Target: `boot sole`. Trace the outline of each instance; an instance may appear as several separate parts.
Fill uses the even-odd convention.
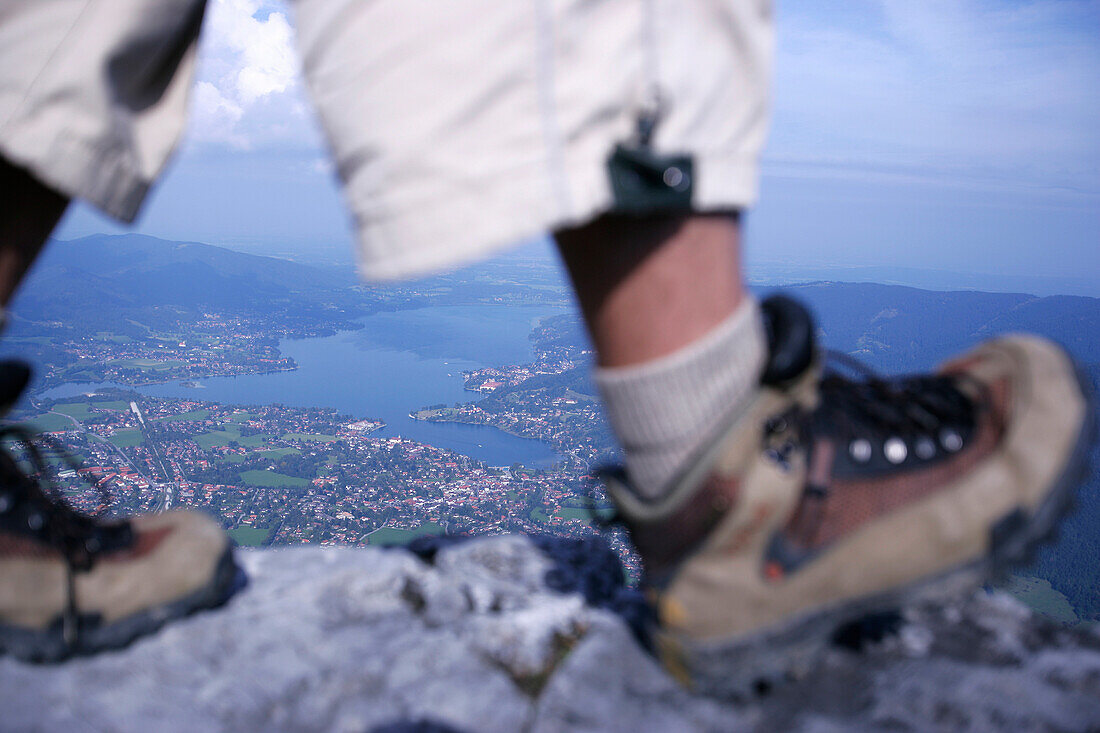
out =
[[[1071,358],[1078,384],[1086,404],[1086,414],[1074,448],[1063,470],[1040,505],[1030,514],[1019,506],[992,525],[990,551],[980,559],[884,593],[864,597],[803,616],[747,638],[729,642],[697,642],[657,630],[654,635],[655,648],[666,668],[696,691],[720,699],[743,700],[786,680],[803,676],[834,641],[839,630],[860,620],[924,603],[942,603],[1007,574],[1012,568],[1028,563],[1038,547],[1052,538],[1062,518],[1072,509],[1075,491],[1091,476],[1091,453],[1097,439],[1097,407],[1091,382]]]
[[[78,629],[75,643],[68,643],[64,638],[62,620],[58,619],[45,629],[33,630],[0,623],[0,654],[9,654],[21,661],[46,664],[60,662],[75,656],[83,656],[125,647],[137,639],[154,633],[167,623],[205,609],[221,606],[247,582],[244,573],[235,563],[231,547],[227,547],[217,564],[209,582],[198,590],[167,603],[144,610],[108,624],[102,624],[98,616],[82,615],[78,620]]]

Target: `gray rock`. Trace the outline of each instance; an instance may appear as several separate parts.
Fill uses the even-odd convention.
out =
[[[802,678],[777,685],[769,694],[731,706],[692,695],[668,678],[638,642],[647,611],[635,592],[623,587],[621,569],[598,540],[571,541],[507,536],[458,542],[421,543],[416,554],[399,550],[308,548],[240,552],[251,583],[224,608],[182,620],[124,650],[52,666],[35,666],[0,658],[0,730],[314,731],[724,731],[734,729],[828,731],[858,729],[1081,730],[1100,727],[1100,636],[1094,628],[1065,629],[1036,618],[1008,596],[979,592],[947,607],[904,609],[896,628],[854,649],[832,648]]]
[[[726,731],[745,727],[748,718],[734,710],[711,701],[691,695],[665,674],[652,657],[635,644],[629,632],[619,620],[607,614],[602,614],[593,621],[588,633],[561,664],[540,695],[533,729],[539,733],[555,731],[621,731],[632,733],[640,731]]]

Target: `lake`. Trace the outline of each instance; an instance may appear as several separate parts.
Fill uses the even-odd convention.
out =
[[[510,465],[517,462],[532,466],[551,466],[559,457],[545,442],[512,436],[493,427],[417,421],[407,417],[409,412],[430,404],[468,402],[477,396],[462,389],[462,371],[531,361],[534,355],[528,336],[540,319],[568,311],[565,307],[490,305],[432,307],[375,314],[362,319],[365,328],[328,337],[281,341],[280,349],[299,364],[295,371],[198,380],[193,388],[177,382],[131,388],[151,396],[193,399],[235,404],[281,404],[306,407],[332,407],[360,418],[382,418],[388,425],[375,435],[404,437],[459,452],[492,465]],[[38,393],[43,397],[60,397],[118,385],[106,383],[69,383]]]

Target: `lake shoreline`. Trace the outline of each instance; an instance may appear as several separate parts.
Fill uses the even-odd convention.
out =
[[[296,368],[195,379],[154,380],[136,385],[116,382],[69,382],[34,390],[35,400],[114,388],[152,396],[243,406],[279,403],[299,407],[326,407],[360,419],[382,420],[387,425],[374,433],[378,437],[400,437],[463,454],[488,465],[503,466],[519,463],[547,468],[559,464],[564,458],[553,445],[542,439],[517,434],[489,424],[416,420],[412,415],[421,405],[469,403],[471,393],[465,390],[463,372],[501,364],[522,363],[531,359],[530,333],[538,322],[562,311],[558,307],[473,306],[441,306],[381,313],[364,317],[364,328],[344,330],[329,336],[280,340],[279,351],[295,362]]]

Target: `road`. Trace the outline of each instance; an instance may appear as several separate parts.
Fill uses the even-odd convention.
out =
[[[147,423],[137,403],[132,401],[130,405],[131,411],[137,416],[144,444],[150,451],[161,474],[165,480],[163,483],[154,484],[156,488],[161,489],[162,493],[155,506],[153,511],[160,512],[166,511],[171,507],[177,487],[176,483],[172,480],[174,475],[170,470],[153,435],[153,427]]]
[[[158,512],[165,511],[170,508],[175,494],[176,485],[170,481],[165,483],[158,482],[155,477],[150,477],[119,447],[107,439],[87,429],[80,421],[69,415],[52,410],[45,410],[50,414],[60,415],[73,423],[74,427],[87,437],[106,446],[120,456],[126,464],[155,490],[162,492],[155,505],[154,511]],[[164,476],[169,479],[171,475],[164,470],[164,465],[160,458],[160,452],[156,449],[155,442],[150,440],[146,432],[144,418],[135,403],[131,403],[131,409],[137,414],[142,431],[143,441],[150,445],[152,452],[158,461]],[[38,409],[44,409],[32,399],[32,406]]]

